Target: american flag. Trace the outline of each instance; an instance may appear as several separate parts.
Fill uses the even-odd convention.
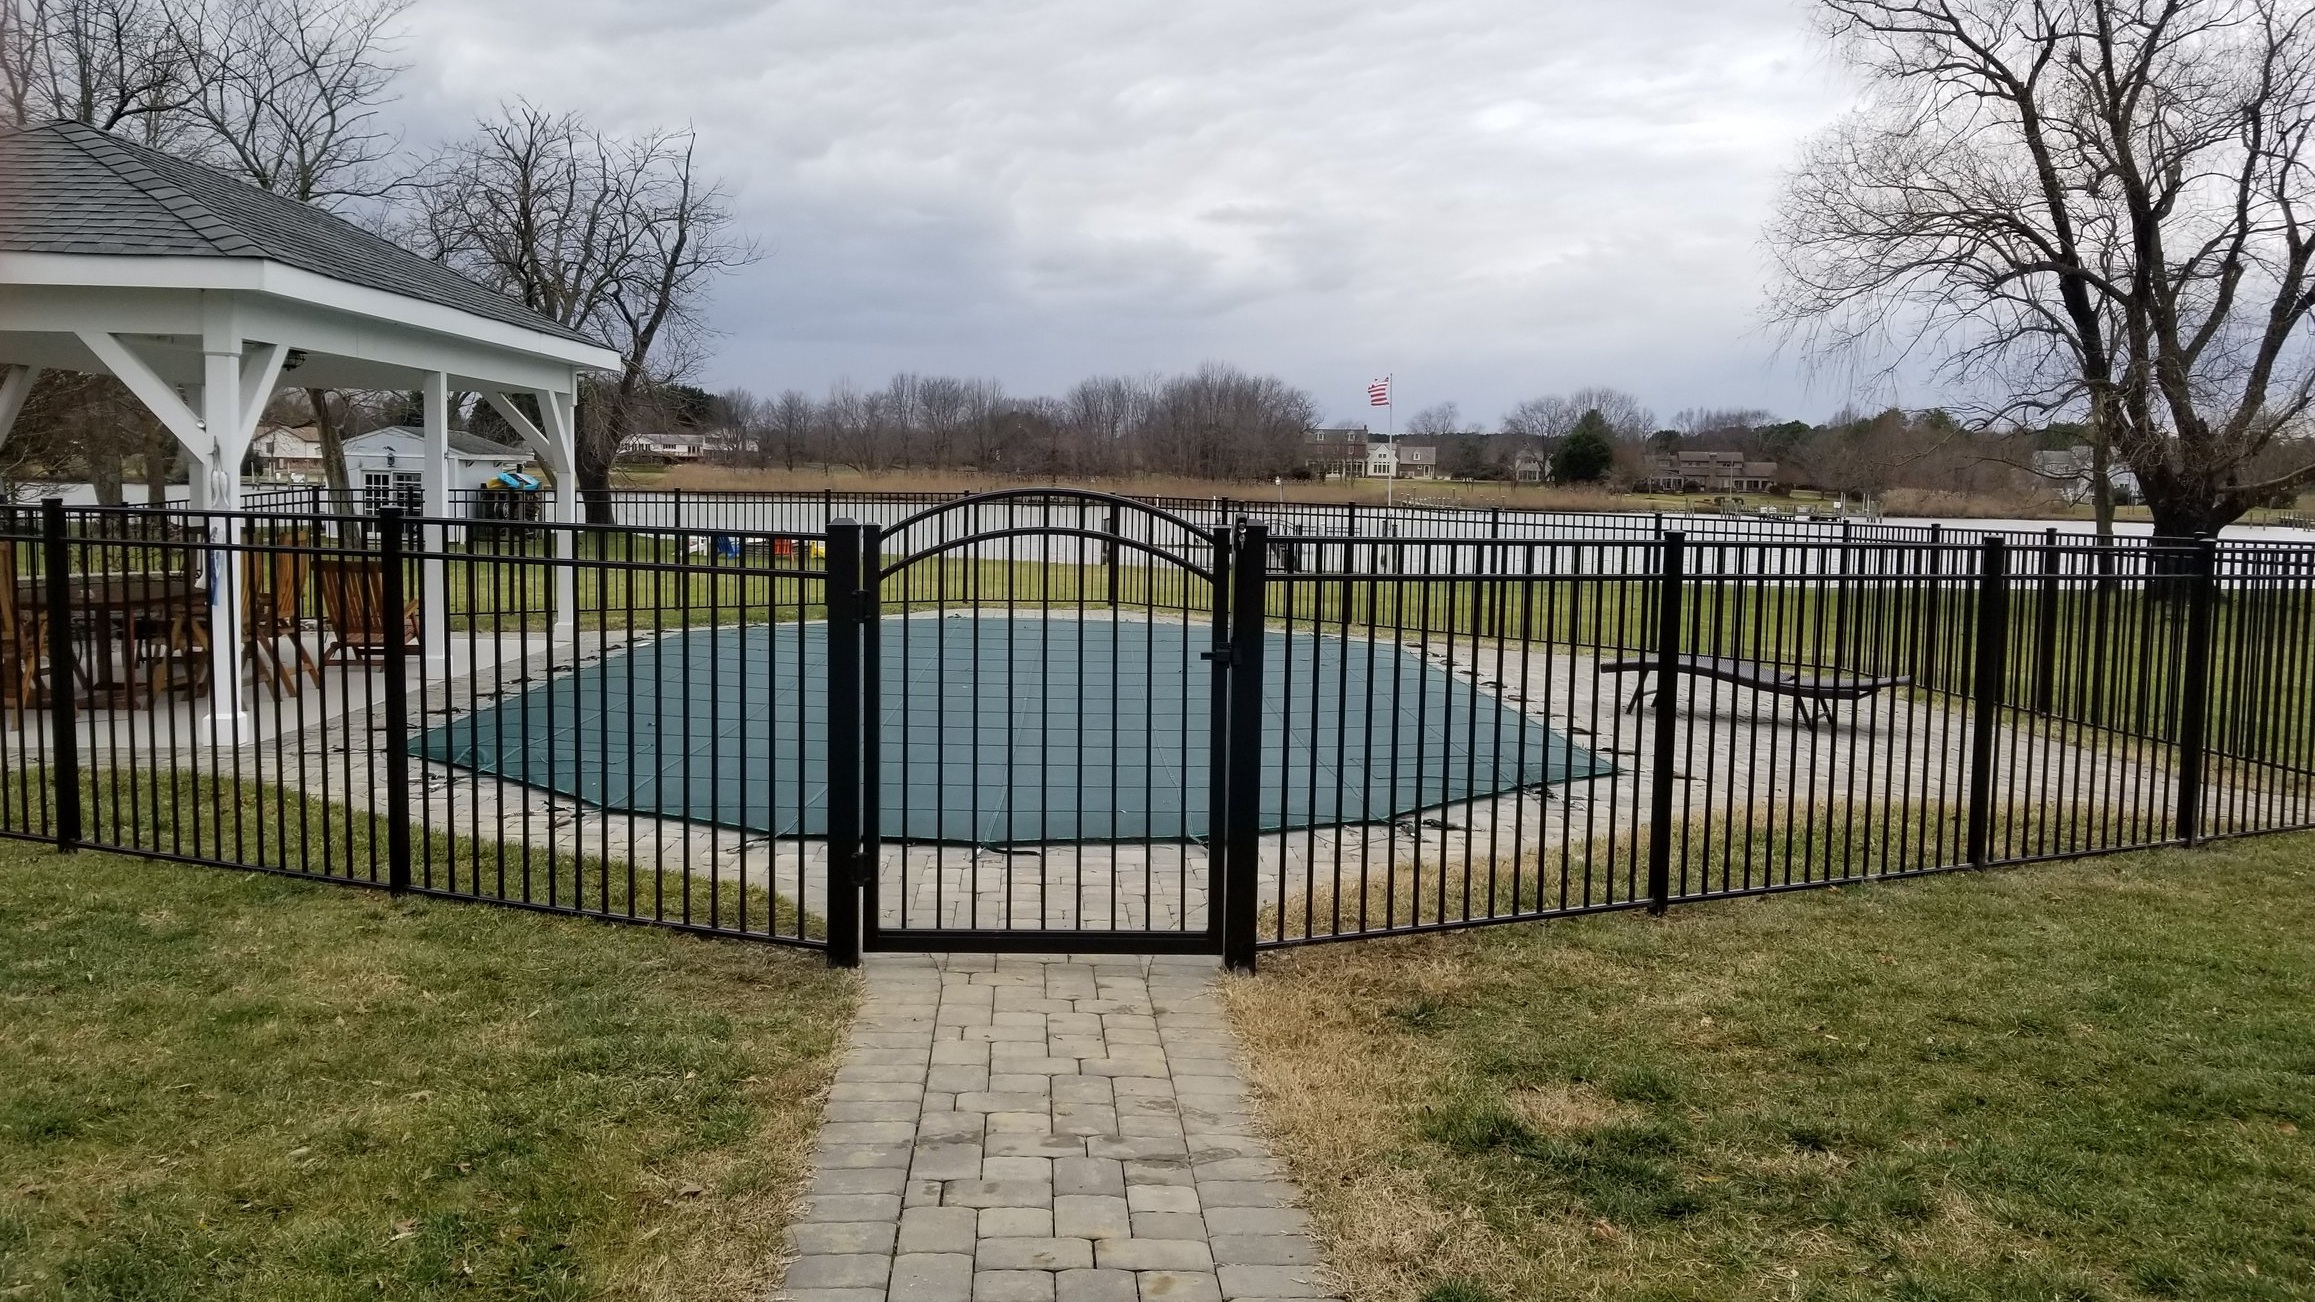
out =
[[[1370,382],[1367,390],[1371,407],[1382,407],[1390,405],[1390,379],[1387,377]]]

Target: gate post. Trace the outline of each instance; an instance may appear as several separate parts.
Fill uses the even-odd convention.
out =
[[[1224,964],[1233,971],[1253,973],[1256,963],[1257,900],[1259,887],[1259,808],[1261,787],[1263,684],[1268,528],[1252,523],[1237,530],[1230,579],[1229,709],[1224,789],[1221,901]]]
[[[862,543],[860,526],[848,519],[828,523],[824,568],[824,590],[827,619],[827,796],[824,917],[827,930],[827,960],[829,967],[858,967],[861,948],[861,917],[858,861],[861,847],[863,781],[861,770],[862,675],[861,670]]]
[[[858,589],[860,706],[859,749],[859,851],[853,863],[863,942],[875,931],[878,905],[877,867],[881,856],[881,620],[882,526],[876,522],[858,525],[861,582]]]
[[[406,634],[402,613],[406,606],[405,546],[406,540],[403,510],[389,505],[379,511],[381,586],[381,625],[387,630],[384,666],[386,733],[388,887],[397,896],[409,890],[413,855],[410,829],[409,730],[409,697]],[[225,572],[213,565],[211,574]]]
[[[2206,535],[2196,539],[2191,564],[2187,636],[2184,656],[2176,813],[2176,839],[2192,847],[2201,837],[2200,821],[2210,687],[2216,566],[2216,542]]]
[[[1981,869],[1989,864],[1996,734],[2006,686],[2008,630],[2007,546],[2002,536],[1988,535],[1981,544],[1974,627],[1973,716],[1968,795],[1966,846],[1968,863]]]
[[[48,643],[51,762],[49,774],[54,793],[56,843],[60,851],[73,852],[83,837],[82,799],[73,674],[71,591],[66,517],[63,499],[52,497],[42,501],[45,618]],[[18,665],[17,674],[35,677],[37,665],[26,663]]]
[[[1651,801],[1651,831],[1648,866],[1649,913],[1661,916],[1670,903],[1670,860],[1673,835],[1677,691],[1685,578],[1684,531],[1662,532],[1655,645],[1655,707]]]

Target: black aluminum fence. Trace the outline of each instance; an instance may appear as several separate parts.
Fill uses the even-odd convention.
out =
[[[17,578],[0,603],[0,834],[825,949],[846,963],[863,947],[1219,951],[1245,966],[1261,948],[1677,903],[2315,826],[2315,550],[2224,544],[2097,546],[2084,539],[1881,540],[1561,537],[1306,529],[1086,493],[1034,490],[923,502],[866,522],[809,510],[615,525],[47,508],[0,517],[0,549]]]
[[[1287,728],[1311,748],[1263,768],[1270,808],[1300,800],[1323,813],[1280,841],[1260,883],[1261,943],[1279,945],[1783,890],[2315,826],[2315,704],[2304,685],[2315,668],[2315,553],[2192,547],[2014,547],[1994,536],[1974,547],[1695,542],[1677,534],[1637,544],[1397,544],[1419,552],[1380,572],[1340,545],[1313,567],[1266,577],[1271,623],[1308,653],[1273,666],[1265,697],[1289,717],[1338,715],[1352,678],[1324,664],[1324,645],[1394,649],[1426,670],[1393,673],[1381,716],[1448,735],[1435,766],[1392,775],[1406,810],[1388,829],[1330,817],[1366,733]],[[1533,750],[1554,760],[1532,785],[1460,777]]]

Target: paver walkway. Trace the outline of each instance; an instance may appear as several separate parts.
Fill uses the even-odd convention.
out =
[[[807,1207],[790,1236],[796,1256],[776,1297],[798,1302],[1198,1302],[1332,1297],[1293,1188],[1253,1131],[1227,1028],[1211,990],[1218,968],[1211,958],[873,955],[864,960],[865,996],[824,1122]]]

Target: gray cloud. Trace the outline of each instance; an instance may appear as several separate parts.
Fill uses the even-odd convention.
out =
[[[912,370],[993,376],[1024,392],[1057,388],[1087,373],[1173,369],[1220,357],[1308,386],[1336,414],[1358,414],[1367,377],[1393,371],[1408,405],[1451,399],[1484,416],[1533,394],[1604,382],[1633,390],[1661,411],[1710,403],[1819,415],[1850,395],[1811,390],[1758,327],[1760,225],[1794,145],[1847,99],[1793,0],[1671,0],[1620,6],[1565,0],[1422,0],[1378,5],[1284,0],[984,0],[978,2],[424,0],[413,14],[408,114],[414,139],[448,132],[498,99],[520,94],[621,129],[689,122],[771,256],[724,286],[712,316],[725,333],[705,380],[768,390]]]

